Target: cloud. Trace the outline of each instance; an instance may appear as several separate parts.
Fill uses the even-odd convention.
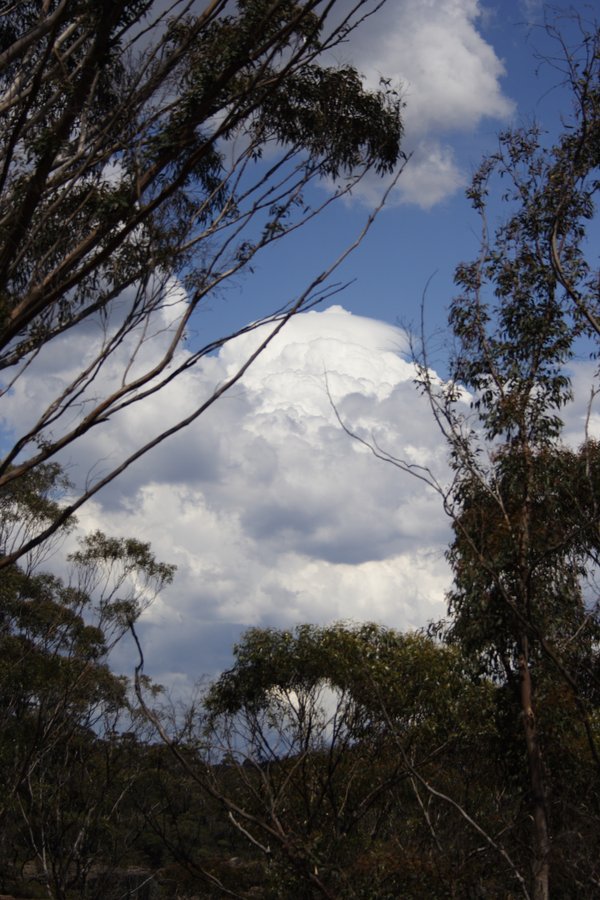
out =
[[[560,411],[560,416],[564,423],[563,438],[568,445],[577,449],[582,443],[586,435],[593,440],[600,440],[600,426],[599,377],[597,361],[590,358],[586,360],[582,358],[570,366],[570,377],[575,400]]]
[[[382,76],[398,87],[405,102],[404,119],[405,128],[404,149],[413,156],[401,179],[394,199],[396,203],[411,203],[427,209],[454,193],[464,185],[465,177],[453,154],[450,142],[454,134],[474,131],[484,119],[505,120],[513,114],[515,105],[503,92],[501,81],[505,71],[503,62],[477,29],[484,13],[482,4],[476,0],[398,0],[385,4],[354,33],[345,57],[338,56],[338,61],[352,63],[363,72],[370,87],[376,89]],[[368,180],[355,193],[368,204],[376,198],[375,183]]]
[[[420,482],[379,461],[344,433],[334,415],[328,391],[347,425],[395,453],[433,465],[443,475],[446,453],[424,403],[412,384],[414,369],[404,356],[407,336],[399,329],[334,307],[306,313],[291,321],[248,372],[243,381],[193,425],[146,456],[79,512],[82,531],[98,528],[115,535],[132,535],[151,542],[157,556],[179,566],[174,585],[145,613],[141,627],[148,672],[178,688],[228,665],[232,642],[245,627],[356,619],[376,620],[402,628],[413,628],[443,614],[448,572],[443,552],[449,533],[437,496]],[[237,369],[262,335],[249,333],[229,343],[217,354],[176,380],[172,385],[69,450],[68,461],[74,474],[107,464],[194,404],[199,395]],[[32,369],[20,387],[37,409],[45,386]],[[136,660],[134,647],[125,641],[115,656],[115,668],[130,672]],[[81,353],[57,356],[66,369],[86,352],[82,344]]]
[[[437,140],[424,140],[417,143],[412,149],[412,154],[389,200],[387,205],[412,204],[426,211],[450,197],[465,186],[468,179],[458,163],[451,145]],[[369,174],[360,183],[354,193],[364,202],[370,206],[375,206],[381,201],[382,189],[381,180]]]
[[[514,104],[502,91],[501,79],[505,72],[503,63],[476,27],[483,11],[478,0],[402,0],[385,6],[371,19],[368,27],[356,34],[357,45],[352,47],[357,66],[364,72],[371,86],[376,86],[381,76],[400,86],[407,104],[405,119],[409,137],[420,138],[442,132],[475,128],[484,117],[504,119],[513,112]]]
[[[299,315],[279,334],[238,385],[190,427],[151,452],[79,512],[80,528],[150,541],[157,556],[179,566],[175,581],[143,616],[140,629],[149,674],[181,692],[205,673],[212,674],[229,665],[232,644],[247,626],[287,626],[306,621],[375,620],[401,629],[418,627],[445,614],[444,595],[451,579],[444,554],[451,533],[438,496],[421,482],[376,459],[368,449],[343,433],[332,408],[330,394],[343,421],[355,432],[398,457],[430,467],[442,481],[447,475],[446,447],[426,403],[413,386],[414,369],[406,357],[407,339],[402,329],[351,313],[338,306]],[[155,395],[71,449],[69,459],[73,471],[104,465],[105,456],[118,456],[191,407],[210,387],[235,371],[260,340],[260,332],[243,335],[174,381],[166,392]],[[583,432],[593,364],[573,367],[577,401],[566,409],[566,438],[576,446]],[[19,388],[37,410],[46,385],[32,366]],[[131,672],[137,660],[134,645],[124,641],[113,660],[117,671]],[[85,337],[81,337],[76,353],[56,355],[54,378],[85,355]]]
[[[545,4],[545,0],[519,0],[519,6],[522,10],[524,15],[529,19],[536,21],[538,21],[543,18]]]

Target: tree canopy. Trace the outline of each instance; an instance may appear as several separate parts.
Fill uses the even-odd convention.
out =
[[[551,896],[564,858],[562,847],[572,826],[564,799],[560,759],[573,753],[564,740],[567,728],[578,744],[579,765],[598,778],[598,669],[599,605],[595,580],[598,557],[598,444],[586,432],[577,451],[563,442],[563,410],[573,397],[569,368],[579,338],[597,341],[598,275],[587,238],[598,191],[600,100],[599,31],[595,29],[581,31],[581,42],[572,52],[562,43],[562,63],[573,104],[572,117],[555,143],[549,146],[538,125],[501,134],[498,151],[485,159],[475,175],[468,194],[483,226],[478,259],[458,267],[455,280],[460,291],[451,306],[449,322],[456,342],[449,385],[435,384],[423,357],[420,370],[421,383],[449,446],[454,479],[441,493],[455,533],[448,554],[454,576],[444,634],[480,666],[480,671],[506,687],[506,708],[522,723],[531,821],[531,895],[537,900]],[[507,218],[493,231],[488,222],[489,194],[501,183]],[[592,884],[594,866],[579,858],[581,884]],[[471,415],[465,415],[465,388],[470,392]]]
[[[367,91],[356,69],[328,65],[324,57],[372,11],[365,0],[338,12],[335,3],[244,0],[234,4],[219,0],[206,6],[185,0],[169,3],[123,0],[99,4],[54,0],[42,4],[21,0],[4,12],[0,29],[0,197],[0,365],[5,393],[17,390],[20,380],[71,341],[86,336],[81,364],[32,414],[22,432],[14,434],[0,464],[0,485],[8,485],[51,460],[90,431],[156,393],[233,335],[185,341],[195,312],[228,278],[250,270],[255,254],[310,221],[335,198],[347,193],[366,172],[391,173],[400,155],[401,101],[392,90]],[[249,362],[166,429],[158,429],[101,475],[88,473],[63,512],[28,541],[28,549],[47,538],[78,506],[152,446],[197,417],[242,375]],[[329,272],[321,272],[294,298],[282,297],[280,309],[241,330],[271,322],[273,335],[289,317],[323,297]],[[332,189],[315,201],[306,194],[311,183],[328,178]],[[27,545],[2,548],[4,564],[14,561]]]
[[[83,892],[93,866],[118,863],[130,841],[123,832],[120,846],[114,840],[107,820],[119,821],[122,807],[138,776],[138,761],[132,759],[118,736],[125,731],[141,736],[145,729],[132,703],[127,678],[114,673],[109,666],[109,653],[156,594],[173,579],[174,568],[155,559],[148,545],[134,539],[115,539],[98,532],[86,536],[72,555],[67,575],[63,579],[40,568],[40,559],[30,560],[28,568],[14,563],[4,569],[0,585],[0,771],[4,790],[0,802],[0,885],[12,884],[25,864],[33,865],[50,896],[64,898]],[[0,519],[9,531],[16,521],[29,528],[33,518],[52,515],[52,500],[47,497],[61,473],[49,466],[20,481],[18,497],[9,489],[0,492]]]

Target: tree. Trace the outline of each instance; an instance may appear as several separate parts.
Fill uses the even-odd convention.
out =
[[[0,359],[4,392],[16,391],[23,377],[84,332],[87,342],[83,360],[70,381],[60,384],[21,432],[14,435],[0,465],[0,487],[15,484],[111,418],[127,415],[133,404],[147,400],[234,335],[184,343],[198,307],[228,279],[250,268],[257,253],[309,222],[334,200],[348,193],[366,172],[390,173],[398,160],[401,133],[399,97],[392,91],[367,92],[353,67],[328,67],[322,59],[373,11],[364,0],[336,13],[335,3],[241,0],[236,5],[217,0],[202,8],[193,0],[178,0],[167,6],[153,0],[115,0],[109,3],[19,0],[4,13],[0,27],[0,196]],[[4,567],[49,538],[81,504],[152,447],[199,416],[235,381],[288,318],[338,288],[325,285],[340,260],[316,277],[298,297],[242,331],[267,323],[272,327],[245,365],[180,418],[101,474],[93,472],[56,515],[26,540],[1,549]],[[333,186],[329,195],[309,196],[312,183],[327,178]]]
[[[493,756],[480,750],[492,744],[485,723],[495,693],[492,685],[472,679],[457,648],[444,647],[421,634],[403,634],[369,623],[361,625],[299,626],[295,630],[250,629],[234,649],[235,664],[212,685],[204,698],[204,714],[197,719],[195,741],[187,732],[175,739],[166,733],[155,713],[149,712],[184,771],[229,817],[231,848],[240,859],[234,882],[224,866],[218,872],[225,885],[234,892],[246,876],[264,896],[339,896],[350,897],[441,896],[460,870],[462,887],[485,882],[491,890],[507,883],[506,857],[498,867],[492,845],[481,846],[481,830],[458,802],[450,803],[442,788],[458,793],[474,814],[498,825],[503,816],[500,791],[481,806],[482,793],[474,782]],[[190,854],[199,869],[202,859],[200,847]],[[429,782],[439,782],[435,794]]]
[[[582,453],[555,448],[530,452],[527,469],[514,453],[498,460],[482,485],[479,472],[462,484],[458,496],[461,507],[454,522],[455,537],[448,554],[454,573],[454,585],[449,594],[449,616],[444,635],[446,640],[459,644],[470,659],[476,660],[483,677],[491,677],[502,687],[497,714],[503,717],[505,734],[514,734],[515,716],[521,715],[528,767],[520,767],[514,738],[506,740],[523,797],[532,810],[534,825],[532,855],[534,896],[545,896],[552,869],[554,890],[562,889],[566,879],[576,877],[586,896],[597,875],[593,850],[600,812],[598,792],[588,785],[598,783],[598,643],[600,628],[598,601],[586,588],[592,583],[597,554],[597,535],[590,535],[589,504],[577,501],[589,499],[585,470],[592,450],[586,446]],[[587,834],[586,851],[573,852],[570,842],[572,833]],[[597,487],[598,454],[593,448],[594,481]]]
[[[537,127],[501,134],[498,152],[485,160],[475,175],[468,194],[483,223],[479,259],[457,268],[456,282],[461,292],[451,305],[450,324],[456,343],[449,383],[440,386],[428,368],[426,352],[421,359],[420,380],[449,446],[454,479],[448,489],[437,484],[453,524],[454,538],[448,554],[454,575],[444,635],[479,664],[481,673],[505,686],[506,716],[520,715],[527,768],[520,781],[532,820],[530,841],[531,895],[538,900],[564,888],[565,864],[583,896],[595,894],[598,874],[592,848],[600,819],[599,796],[593,788],[586,798],[565,786],[561,760],[570,758],[577,772],[568,787],[598,781],[598,640],[600,636],[600,608],[593,580],[598,560],[598,444],[588,438],[577,452],[563,445],[561,411],[572,397],[568,368],[578,336],[598,336],[599,275],[586,255],[588,222],[594,218],[600,160],[600,31],[584,31],[577,52],[565,52],[567,80],[574,103],[573,117],[554,146],[545,146],[543,132]],[[485,213],[496,178],[502,179],[508,218],[491,235]],[[574,855],[569,836],[576,830],[591,842]],[[470,414],[465,414],[465,387],[470,393]]]
[[[139,774],[128,745],[117,737],[124,728],[133,734],[144,727],[131,704],[127,680],[112,673],[107,665],[110,651],[152,599],[173,577],[173,567],[156,561],[147,545],[133,539],[114,539],[97,532],[82,540],[80,549],[71,555],[68,582],[33,567],[6,566],[0,585],[0,775],[3,785],[0,812],[1,835],[0,852],[3,886],[12,885],[25,863],[35,862],[51,897],[66,898],[71,890],[82,890],[93,865],[120,861],[134,836],[121,833],[117,841],[114,832],[123,802]],[[34,518],[54,515],[50,494],[61,472],[47,465],[18,482],[18,496],[9,490],[0,493],[0,515],[7,515],[1,533],[9,534],[12,523],[31,524]],[[97,896],[107,896],[99,882]]]
[[[460,649],[481,678],[497,685],[495,723],[503,742],[509,780],[521,794],[512,823],[501,830],[504,845],[527,849],[530,879],[521,883],[524,895],[540,900],[566,892],[576,883],[579,896],[596,896],[598,886],[597,843],[600,822],[599,765],[600,609],[597,587],[598,556],[599,446],[587,433],[578,451],[563,444],[561,412],[573,397],[568,367],[580,339],[596,341],[599,335],[600,281],[590,252],[590,223],[595,220],[600,166],[600,29],[571,15],[567,23],[578,31],[572,50],[556,24],[547,26],[547,35],[559,42],[559,54],[551,58],[572,98],[572,111],[554,145],[537,125],[500,134],[498,151],[482,161],[467,193],[481,221],[481,245],[477,260],[457,267],[455,280],[460,292],[451,304],[449,322],[455,346],[445,383],[433,373],[424,336],[415,352],[418,384],[426,396],[449,449],[452,479],[443,484],[430,469],[398,458],[354,432],[338,415],[342,427],[381,459],[418,478],[437,491],[452,522],[454,537],[448,553],[455,580],[448,596],[448,620],[431,626],[432,633]],[[508,213],[495,230],[488,221],[489,197],[499,193]],[[598,391],[592,385],[590,407]]]

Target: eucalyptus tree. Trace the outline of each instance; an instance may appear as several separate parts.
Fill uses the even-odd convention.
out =
[[[173,578],[174,568],[155,559],[149,546],[135,539],[115,539],[96,532],[83,539],[78,550],[70,555],[68,574],[62,578],[41,570],[37,558],[22,566],[13,564],[4,568],[0,584],[0,773],[3,789],[0,805],[2,885],[8,889],[22,888],[23,867],[34,863],[51,897],[66,897],[71,890],[81,891],[93,866],[117,864],[136,835],[124,828],[115,840],[122,804],[136,782],[140,761],[118,737],[123,730],[141,734],[146,727],[132,705],[127,679],[111,672],[108,662],[111,650],[154,597]],[[9,540],[16,526],[21,537],[26,526],[35,532],[37,519],[44,521],[57,515],[52,490],[62,474],[50,463],[40,467],[0,493],[0,532]]]
[[[455,275],[459,293],[450,306],[450,326],[456,343],[449,382],[442,385],[433,378],[423,354],[419,378],[450,449],[453,480],[448,488],[435,483],[453,523],[454,537],[448,555],[454,574],[444,638],[461,645],[468,658],[478,661],[481,673],[505,687],[504,722],[521,718],[525,767],[516,768],[530,819],[530,894],[538,900],[565,889],[565,879],[577,884],[581,896],[592,896],[598,885],[596,835],[600,818],[599,792],[583,784],[596,785],[600,768],[598,720],[598,640],[600,636],[600,608],[595,577],[598,563],[599,444],[582,431],[579,451],[564,444],[562,412],[573,397],[569,369],[579,339],[598,339],[599,277],[588,237],[595,223],[600,161],[600,32],[585,26],[573,52],[561,41],[572,106],[571,118],[553,146],[538,125],[501,134],[498,151],[484,160],[467,192],[483,224],[478,259],[459,266]],[[508,218],[494,230],[488,220],[489,196],[501,191]],[[575,853],[569,837],[576,832],[586,836]],[[565,782],[564,760],[571,759],[574,769]]]
[[[600,475],[600,449],[588,428],[598,387],[591,382],[587,422],[582,421],[579,449],[565,444],[562,414],[573,398],[569,365],[584,346],[597,358],[600,315],[600,278],[594,253],[600,161],[600,31],[597,24],[570,14],[546,26],[547,35],[558,43],[558,51],[545,61],[556,67],[572,106],[554,143],[539,124],[501,133],[496,151],[482,161],[467,192],[482,225],[478,258],[457,267],[455,279],[459,292],[450,305],[449,324],[454,347],[445,382],[434,373],[425,338],[414,345],[418,385],[425,395],[449,449],[450,479],[442,480],[428,468],[397,457],[355,432],[337,416],[347,433],[370,448],[375,456],[424,481],[439,494],[455,532],[448,554],[455,582],[448,594],[448,619],[431,626],[432,633],[457,646],[482,678],[498,685],[495,721],[503,737],[509,783],[520,791],[513,822],[498,833],[494,843],[501,856],[512,844],[517,867],[513,872],[524,896],[542,900],[576,886],[580,896],[595,896],[599,882],[597,837],[600,823],[599,771],[600,603],[598,591]],[[499,199],[507,217],[495,226],[489,212],[498,213],[489,198]]]
[[[388,87],[369,92],[353,67],[327,65],[327,55],[378,7],[367,0],[344,4],[283,0],[214,0],[203,5],[195,0],[113,0],[104,4],[78,0],[18,0],[5,6],[0,23],[0,358],[4,395],[16,394],[29,372],[40,373],[84,339],[69,377],[45,380],[45,400],[14,433],[5,428],[0,486],[12,485],[110,420],[126,416],[134,404],[147,401],[234,335],[202,337],[195,313],[235,274],[249,272],[257,254],[313,220],[325,207],[349,191],[368,172],[391,173],[400,157],[400,97]],[[1,548],[3,566],[47,539],[85,501],[149,449],[202,414],[242,373],[289,317],[323,298],[336,261],[295,297],[241,332],[266,323],[272,326],[240,368],[169,424],[156,431],[99,472],[91,459],[89,476],[56,517],[24,542]],[[327,179],[329,191],[310,192],[311,185]]]
[[[480,783],[498,782],[493,755],[481,750],[493,744],[493,733],[485,732],[495,689],[470,677],[458,647],[445,647],[422,634],[405,634],[371,623],[352,625],[343,623],[327,626],[302,625],[290,630],[251,628],[234,648],[234,664],[209,687],[192,730],[173,739],[153,712],[146,707],[187,777],[226,812],[230,837],[240,862],[233,881],[226,867],[211,870],[233,892],[247,876],[262,896],[386,897],[443,895],[460,869],[463,886],[486,883],[490,890],[507,884],[508,854],[504,866],[488,865],[492,849],[457,798],[497,830],[503,827],[502,792],[487,796]],[[209,868],[201,847],[189,848],[188,866]],[[438,784],[436,797],[429,790],[430,780]],[[207,805],[197,812],[205,816]]]

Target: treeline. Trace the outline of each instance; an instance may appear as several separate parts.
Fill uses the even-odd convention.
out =
[[[404,634],[373,624],[250,630],[234,650],[234,665],[187,708],[173,708],[138,666],[133,685],[108,669],[109,650],[136,622],[148,601],[173,578],[173,568],[157,562],[146,544],[94,534],[83,541],[63,579],[43,572],[43,564],[8,567],[1,582],[0,775],[5,789],[0,803],[0,890],[16,896],[66,898],[171,897],[532,897],[539,858],[537,810],[542,803],[549,843],[543,860],[554,897],[595,897],[600,875],[600,798],[597,743],[600,736],[599,610],[582,591],[583,577],[595,560],[596,532],[586,533],[581,517],[600,485],[600,447],[590,442],[579,452],[554,450],[533,455],[529,489],[530,596],[522,599],[514,582],[522,538],[515,540],[523,478],[501,480],[508,460],[497,454],[497,494],[511,518],[500,520],[489,490],[463,483],[463,509],[449,555],[455,571],[449,618],[423,633]],[[55,515],[58,468],[47,468],[18,494],[3,492],[0,503],[5,531]]]
[[[112,641],[136,620],[140,596],[123,597],[124,573],[151,573],[155,585],[172,574],[154,562],[146,546],[94,536],[74,562],[80,571],[66,584],[56,578],[15,569],[2,585],[2,633],[0,775],[5,789],[1,805],[0,890],[13,896],[67,898],[284,897],[415,898],[528,896],[536,850],[532,813],[536,801],[524,739],[520,685],[487,669],[454,638],[442,640],[423,633],[404,634],[376,625],[301,626],[292,631],[251,629],[235,649],[235,664],[186,709],[172,710],[159,690],[138,673],[141,708],[125,680],[111,673],[105,661]],[[534,662],[536,730],[543,754],[544,802],[552,837],[548,859],[553,897],[597,897],[600,853],[600,796],[597,761],[586,727],[599,737],[597,619],[584,639],[571,642],[570,671],[581,673],[582,691],[575,693],[539,652]]]

